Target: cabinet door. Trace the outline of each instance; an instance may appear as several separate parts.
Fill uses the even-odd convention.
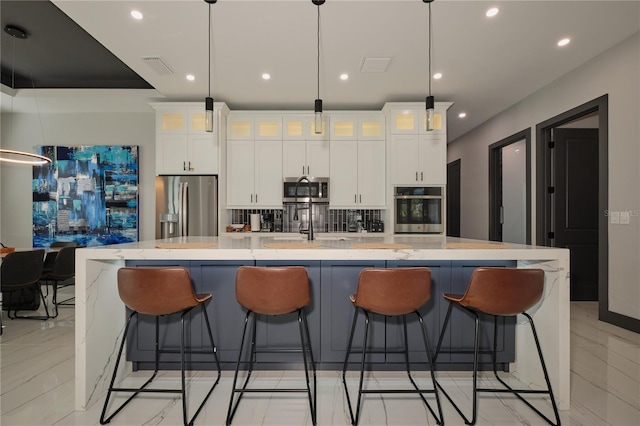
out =
[[[420,165],[418,143],[419,145],[419,139],[418,135],[392,135],[391,140],[391,146],[392,168],[391,172],[392,184],[401,185],[414,185],[419,183],[419,177]]]
[[[360,208],[379,208],[385,206],[385,184],[386,180],[385,169],[385,143],[382,139],[377,141],[358,141],[358,150],[357,154],[358,162],[358,196],[357,200]]]
[[[156,140],[156,173],[159,175],[163,174],[170,175],[174,174],[179,175],[188,173],[188,134],[173,134],[158,134]]]
[[[303,140],[285,140],[283,143],[283,177],[298,177],[307,174],[306,149],[306,142]]]
[[[360,271],[364,268],[385,268],[385,261],[321,261],[321,304],[323,312],[321,318],[322,346],[320,356],[322,363],[343,363],[344,361],[355,308],[349,299],[350,295],[355,294]],[[371,316],[368,345],[373,348],[384,348],[385,340],[385,317]],[[359,313],[354,336],[352,351],[357,352],[362,350],[362,342],[364,335],[364,315]],[[384,363],[384,354],[374,353],[367,356],[367,362]],[[360,356],[353,354],[351,358],[353,369],[357,361],[359,367]]]
[[[254,190],[254,141],[233,141],[228,144],[227,161],[227,201],[228,207],[243,206],[252,206],[255,197]]]
[[[306,139],[309,133],[309,127],[310,115],[284,115],[282,119],[282,131],[284,140],[296,140],[298,141]]]
[[[269,316],[260,316],[257,326],[256,344],[258,348],[283,349],[299,350],[301,343],[296,312],[287,315]],[[292,260],[284,261],[256,261],[256,266],[276,267],[291,266],[302,266],[307,269],[311,294],[310,304],[304,308],[307,317],[312,351],[316,362],[320,362],[320,306],[320,290],[321,286],[320,279],[320,261]],[[257,362],[280,363],[295,363],[302,367],[303,361],[302,354],[298,353],[258,353]]]
[[[330,180],[330,208],[347,207],[352,207],[357,205],[358,184],[357,186],[358,176],[357,164],[358,162],[358,148],[357,141],[331,141]]]
[[[420,134],[436,135],[446,135],[447,128],[446,121],[446,109],[436,107],[435,109],[434,130],[426,131],[426,110],[421,110],[419,114],[419,130],[418,128]]]
[[[193,107],[189,107],[187,110],[188,115],[187,122],[187,129],[188,133],[193,134],[202,134],[206,133],[205,118],[205,106],[203,102],[201,106]],[[214,111],[214,133],[217,133],[217,111]]]
[[[419,144],[421,165],[419,171],[419,183],[430,185],[446,185],[446,180],[447,176],[446,169],[446,139],[441,135],[419,135]]]
[[[358,119],[358,140],[385,140],[386,136],[385,129],[385,117],[383,113],[360,116]]]
[[[391,126],[391,134],[419,134],[419,110],[416,108],[392,108],[390,112]]]
[[[217,174],[219,169],[218,164],[219,149],[218,144],[217,134],[204,132],[201,134],[189,134],[188,149],[188,160],[190,172],[196,174]]]
[[[330,125],[330,140],[357,140],[358,134],[358,121],[357,116],[336,115],[332,115]]]
[[[435,352],[441,329],[448,306],[441,294],[450,292],[451,282],[451,261],[387,261],[387,268],[420,267],[428,267],[431,271],[431,296],[428,302],[418,310],[427,329],[428,340],[432,354]],[[427,362],[424,341],[417,315],[411,314],[407,316],[407,332],[409,344],[410,359],[414,362]],[[401,350],[404,346],[404,334],[401,317],[389,317],[387,321],[386,334],[386,341],[388,349]],[[404,363],[404,358],[402,354],[387,354],[387,363]],[[438,363],[448,363],[450,359],[450,353],[441,353],[438,358]]]
[[[187,108],[175,107],[163,107],[160,109],[156,110],[156,133],[171,134],[169,133],[178,134],[187,134],[187,127],[188,117]]]
[[[255,196],[254,203],[260,207],[271,208],[282,208],[282,184],[283,180],[282,171],[282,141],[255,141],[255,161],[254,165],[255,171]]]
[[[278,115],[268,115],[264,116],[254,116],[254,130],[255,140],[282,140],[282,117]]]
[[[328,177],[330,174],[330,145],[328,140],[319,140],[317,141],[307,141],[306,146],[306,151],[307,167],[306,174],[310,176],[319,177]]]
[[[254,140],[254,119],[253,115],[233,114],[229,114],[227,117],[227,140]]]

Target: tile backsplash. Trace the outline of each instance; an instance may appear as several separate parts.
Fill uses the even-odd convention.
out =
[[[313,217],[315,232],[347,232],[350,218],[355,216],[359,216],[364,226],[372,220],[383,220],[383,211],[375,209],[329,209],[327,205],[318,204],[314,204]],[[232,223],[237,223],[250,224],[250,215],[256,213],[264,215],[273,215],[277,212],[281,213],[283,220],[283,232],[299,232],[300,225],[306,228],[307,224],[308,210],[299,210],[298,214],[299,218],[297,222],[293,219],[294,213],[294,205],[286,205],[284,209],[232,209]]]

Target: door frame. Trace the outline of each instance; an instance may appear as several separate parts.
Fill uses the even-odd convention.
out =
[[[500,210],[502,198],[500,188],[498,185],[500,181],[500,167],[501,149],[504,147],[524,139],[526,147],[526,156],[525,160],[526,164],[526,202],[525,211],[526,217],[525,221],[526,225],[526,244],[531,244],[531,142],[531,128],[527,128],[506,138],[494,143],[489,146],[489,240],[494,241],[501,241],[497,234],[500,222]]]
[[[546,148],[551,140],[551,129],[594,112],[598,112],[599,122],[599,146],[598,207],[599,211],[598,232],[598,267],[599,319],[632,331],[640,332],[640,320],[623,315],[609,310],[608,283],[608,217],[604,214],[608,209],[608,116],[608,94],[600,97],[565,112],[540,123],[536,127],[536,138],[537,142],[536,157],[536,244],[549,246],[551,242],[548,236],[553,224],[552,205],[547,188],[551,186],[551,159],[550,150]]]

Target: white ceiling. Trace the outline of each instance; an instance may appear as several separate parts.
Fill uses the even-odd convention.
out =
[[[455,102],[449,112],[449,140],[454,139],[640,30],[640,1],[471,1],[437,0],[432,3],[433,23],[432,72],[443,72],[443,78],[431,83],[436,100]],[[328,0],[320,7],[321,21],[320,97],[324,100],[324,110],[361,109],[379,109],[388,101],[423,101],[428,92],[427,29],[428,5],[421,0]],[[233,109],[312,109],[316,93],[316,8],[310,0],[220,0],[212,6],[213,27],[211,83],[214,100],[225,102]],[[203,0],[161,1],[52,0],[58,7],[155,88],[165,100],[187,101],[202,100],[207,93],[208,40],[208,6]],[[360,68],[365,57],[390,57],[391,61],[385,73],[361,73]],[[171,76],[158,75],[141,59],[146,56],[161,56],[174,72]],[[483,15],[490,6],[500,7],[500,13],[490,20]],[[134,7],[144,14],[143,21],[135,21],[128,14]],[[572,42],[564,48],[557,48],[556,41],[569,36]],[[270,81],[260,79],[264,71],[273,75]],[[351,77],[343,82],[337,77],[346,71]],[[197,80],[189,83],[184,76],[193,73]],[[457,117],[461,111],[468,113],[464,120]]]

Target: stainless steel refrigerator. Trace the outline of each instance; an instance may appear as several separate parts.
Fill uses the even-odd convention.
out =
[[[209,175],[205,176],[156,176],[156,238],[163,238],[183,236],[218,236],[218,181],[217,176]]]

